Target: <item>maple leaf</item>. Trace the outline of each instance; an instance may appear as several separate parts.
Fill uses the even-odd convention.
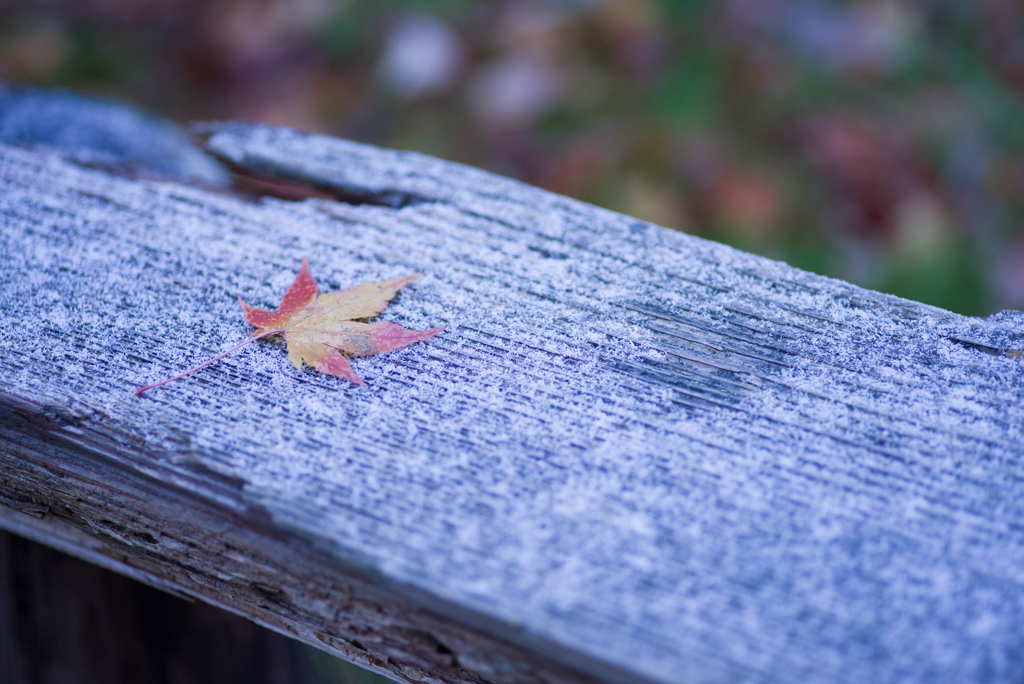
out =
[[[373,318],[385,309],[401,288],[423,275],[417,274],[389,280],[365,283],[342,290],[319,294],[319,288],[310,273],[308,261],[303,256],[301,268],[294,282],[287,290],[277,311],[270,311],[252,307],[239,297],[246,322],[258,327],[248,340],[192,369],[170,379],[135,390],[136,395],[189,374],[258,339],[276,334],[284,334],[290,360],[298,370],[305,363],[324,373],[347,379],[359,385],[367,384],[354,373],[347,357],[362,357],[395,350],[432,337],[445,328],[438,328],[422,331],[410,330],[389,322],[366,323],[359,320]]]
[[[304,256],[301,268],[294,282],[285,294],[277,311],[273,312],[252,307],[239,297],[246,321],[258,327],[254,335],[270,334],[274,331],[283,331],[290,359],[298,370],[304,362],[324,373],[346,378],[358,384],[366,385],[354,372],[345,356],[360,357],[391,351],[429,338],[444,330],[440,328],[423,331],[410,330],[389,322],[366,323],[355,320],[372,318],[383,311],[401,288],[423,275],[419,274],[384,281],[363,283],[343,290],[319,294],[319,288],[310,274],[308,262]]]

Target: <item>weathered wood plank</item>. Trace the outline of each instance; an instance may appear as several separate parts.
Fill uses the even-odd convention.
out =
[[[113,178],[35,153],[5,148],[0,156],[3,323],[0,400],[5,407],[2,484],[4,500],[106,545],[102,551],[184,590],[404,680],[444,681],[783,682],[1017,681],[1024,670],[1024,363],[1024,316],[1013,312],[981,321],[857,288],[457,165],[279,129],[234,124],[208,128],[211,151],[248,172],[303,181],[377,204],[263,201],[260,205],[182,185]],[[354,362],[367,389],[291,367],[279,343],[258,343],[191,378],[135,399],[130,390],[188,367],[248,334],[233,297],[273,307],[304,254],[326,289],[414,272],[427,274],[394,302],[383,317],[416,329],[445,325],[446,333],[406,350]]]

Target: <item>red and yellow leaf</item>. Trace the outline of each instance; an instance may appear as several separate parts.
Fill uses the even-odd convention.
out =
[[[436,328],[424,331],[409,330],[391,322],[365,323],[356,319],[369,319],[381,313],[404,286],[422,276],[417,274],[384,281],[368,282],[345,289],[321,294],[304,257],[296,279],[286,292],[276,312],[252,307],[239,297],[245,320],[257,328],[248,341],[230,350],[226,354],[251,341],[274,334],[284,334],[290,360],[299,370],[304,363],[324,373],[347,379],[357,384],[365,385],[351,367],[347,357],[362,357],[395,350],[429,338],[441,332],[445,328]],[[136,390],[136,394],[186,375],[220,358],[223,354],[174,378]]]

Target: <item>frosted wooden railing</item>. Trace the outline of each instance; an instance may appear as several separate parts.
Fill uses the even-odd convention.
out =
[[[209,150],[247,175],[316,186],[327,199],[247,201],[175,182],[123,178],[76,166],[44,152],[0,147],[0,525],[120,572],[222,606],[403,682],[794,682],[1020,682],[1024,672],[1024,314],[1008,312],[982,321],[867,291],[455,164],[282,129],[229,123],[207,128]],[[131,390],[184,370],[248,336],[236,298],[274,308],[305,255],[323,290],[418,272],[426,275],[400,294],[381,317],[417,329],[447,326],[442,335],[394,353],[353,361],[367,388],[291,366],[280,342],[262,340],[183,380],[135,397]]]

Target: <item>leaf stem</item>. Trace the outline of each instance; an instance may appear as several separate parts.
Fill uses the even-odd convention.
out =
[[[220,354],[180,374],[160,382],[142,387],[134,391],[135,396],[139,396],[146,391],[163,385],[186,376],[218,360],[244,346],[259,339],[273,334],[284,333],[286,330],[274,330],[255,335],[243,342]]]

